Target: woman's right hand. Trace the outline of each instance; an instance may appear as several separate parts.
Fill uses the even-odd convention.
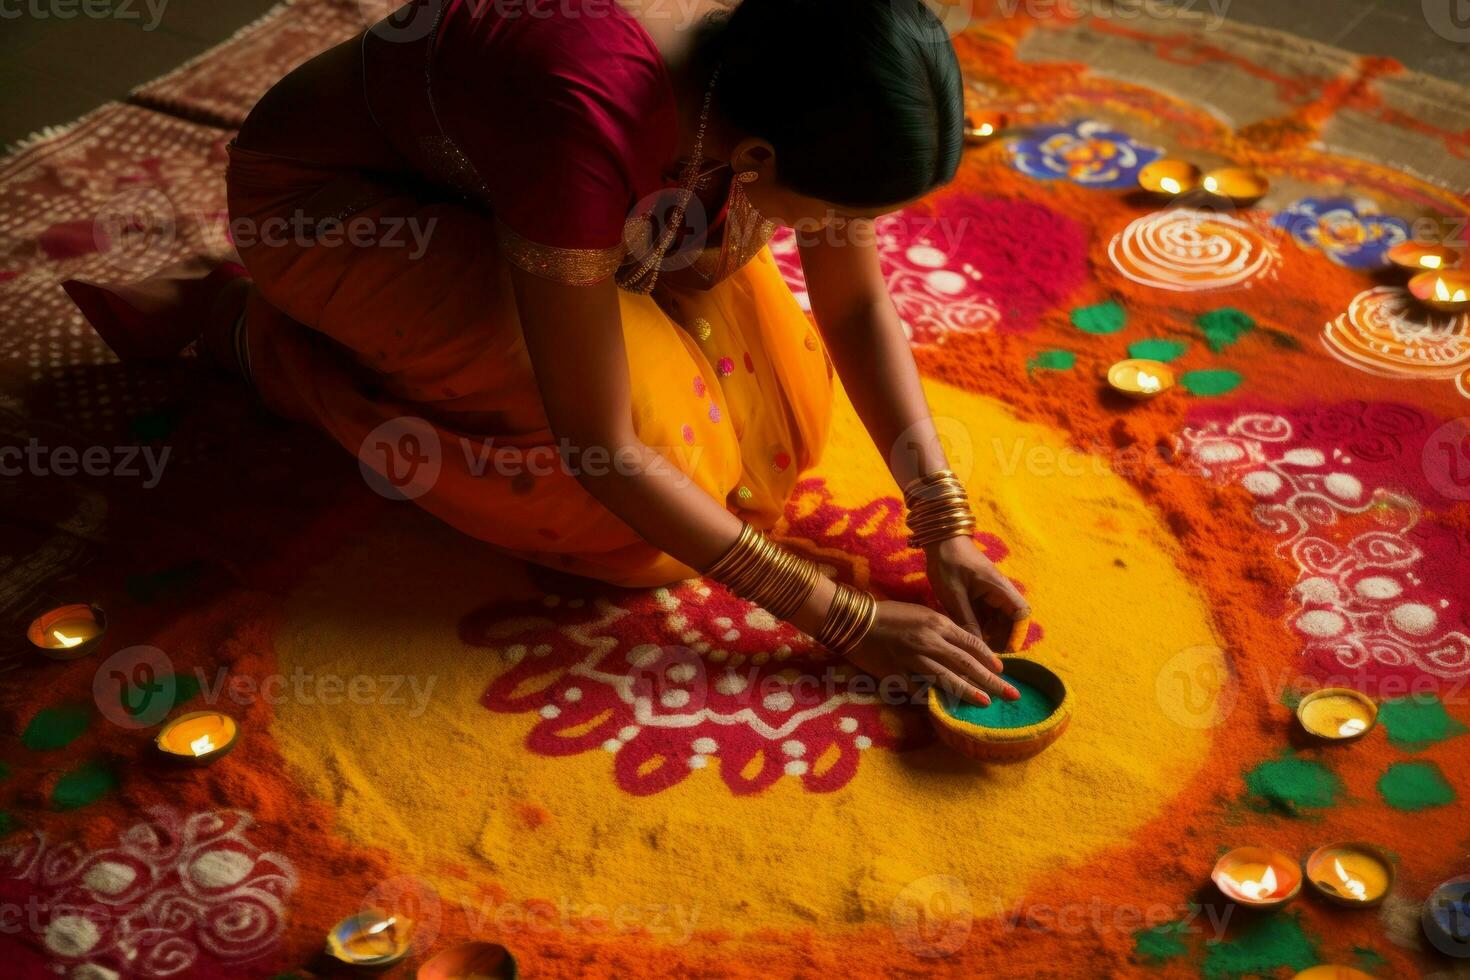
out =
[[[890,601],[878,602],[875,623],[861,643],[848,654],[847,659],[879,680],[899,675],[911,691],[916,679],[930,679],[949,695],[983,705],[989,704],[993,695],[1009,701],[1019,699],[1019,693],[1001,677],[1002,662],[980,638],[966,631],[943,614],[921,605]]]

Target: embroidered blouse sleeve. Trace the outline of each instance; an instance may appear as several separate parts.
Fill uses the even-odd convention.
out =
[[[481,32],[478,45],[441,50],[435,87],[444,128],[463,147],[486,189],[500,247],[508,262],[532,274],[570,284],[596,284],[614,273],[626,254],[625,230],[638,200],[658,187],[661,155],[673,149],[673,99],[662,64],[643,31],[621,14],[594,18],[517,18]]]

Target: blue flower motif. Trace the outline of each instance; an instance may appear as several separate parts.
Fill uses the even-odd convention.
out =
[[[1033,130],[1025,137],[1010,141],[1008,145],[1014,167],[1023,173],[1041,179],[1067,179],[1081,185],[1103,189],[1120,189],[1135,186],[1139,170],[1163,156],[1162,149],[1139,142],[1099,121],[1081,120],[1065,126],[1046,127]]]
[[[1334,262],[1345,267],[1360,270],[1381,268],[1388,264],[1386,253],[1393,246],[1409,239],[1409,225],[1400,218],[1382,215],[1372,200],[1339,197],[1335,198],[1306,198],[1298,201],[1273,217],[1272,224],[1287,231],[1301,248],[1321,250]]]

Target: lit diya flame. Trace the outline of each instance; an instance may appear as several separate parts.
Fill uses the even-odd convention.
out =
[[[1462,303],[1470,299],[1470,295],[1465,288],[1458,288],[1452,294],[1446,281],[1442,278],[1436,281],[1435,292],[1435,298],[1442,302]]]
[[[964,140],[971,145],[978,145],[987,142],[1002,130],[1006,126],[1007,118],[1003,113],[995,112],[984,112],[965,117],[964,132]]]
[[[1230,851],[1219,859],[1210,877],[1225,898],[1262,909],[1279,907],[1292,900],[1300,891],[1302,880],[1300,868],[1291,858],[1272,850],[1259,847],[1241,847]]]
[[[1202,185],[1206,191],[1218,197],[1223,197],[1238,205],[1248,205],[1257,202],[1270,191],[1270,182],[1266,177],[1258,172],[1244,168],[1222,168],[1205,175]]]
[[[414,922],[406,917],[375,911],[369,911],[344,919],[332,928],[327,937],[327,952],[334,958],[349,965],[360,967],[385,968],[404,959],[410,952]]]
[[[1352,688],[1325,688],[1308,694],[1297,704],[1297,718],[1304,730],[1319,738],[1331,741],[1355,739],[1374,727],[1377,717],[1377,705],[1370,697]]]
[[[1277,888],[1278,883],[1274,868],[1267,866],[1263,874],[1259,880],[1250,880],[1238,881],[1227,874],[1223,878],[1237,894],[1251,901],[1259,901],[1273,895]]]
[[[1462,312],[1470,308],[1470,272],[1452,269],[1438,272],[1425,272],[1415,276],[1409,281],[1409,290],[1420,301],[1437,310],[1454,313]]]
[[[201,711],[183,715],[166,725],[155,738],[156,747],[166,755],[187,762],[210,762],[225,754],[233,747],[238,735],[238,725],[230,716],[214,711]]]
[[[1304,862],[1309,881],[1322,896],[1339,904],[1353,906],[1377,905],[1390,891],[1395,876],[1392,862],[1382,851],[1369,844],[1346,842],[1324,846],[1311,853]]]
[[[1435,271],[1456,267],[1460,264],[1461,256],[1457,250],[1442,244],[1426,245],[1411,241],[1400,243],[1390,248],[1387,253],[1388,260],[1394,265],[1414,272]]]
[[[101,640],[105,632],[106,618],[99,607],[83,604],[72,604],[53,609],[36,618],[28,627],[27,636],[32,645],[49,658],[63,660],[76,658],[91,652]]]
[[[1128,397],[1143,400],[1175,386],[1174,372],[1165,363],[1144,359],[1128,359],[1116,363],[1109,368],[1107,376],[1108,384],[1116,391]]]
[[[1199,168],[1183,160],[1165,159],[1149,164],[1140,170],[1138,180],[1140,187],[1144,190],[1155,194],[1173,197],[1195,190],[1200,186],[1201,172]]]

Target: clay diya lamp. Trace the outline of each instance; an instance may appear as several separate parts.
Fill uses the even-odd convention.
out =
[[[1352,967],[1327,964],[1320,964],[1295,974],[1293,980],[1374,980],[1372,975]]]
[[[1138,180],[1139,185],[1144,191],[1166,198],[1174,198],[1198,189],[1203,179],[1203,174],[1199,167],[1186,161],[1175,159],[1163,159],[1147,165],[1139,171]]]
[[[1359,842],[1342,842],[1321,847],[1311,853],[1303,862],[1307,881],[1318,893],[1331,902],[1345,906],[1367,908],[1380,904],[1388,894],[1395,880],[1395,870],[1392,860],[1379,848]]]
[[[1107,380],[1110,387],[1126,397],[1137,400],[1147,400],[1173,387],[1176,382],[1173,370],[1166,363],[1145,359],[1127,359],[1114,364],[1108,369]]]
[[[1364,693],[1348,688],[1324,688],[1306,694],[1297,705],[1296,716],[1303,729],[1315,738],[1331,741],[1347,741],[1359,738],[1375,726],[1378,712],[1377,704]]]
[[[71,604],[55,608],[43,613],[32,621],[27,631],[27,639],[42,655],[54,660],[70,660],[82,657],[93,651],[101,641],[106,631],[106,618],[99,606],[84,604]]]
[[[206,710],[185,714],[166,724],[155,738],[155,745],[162,754],[172,760],[190,764],[207,764],[223,756],[233,748],[238,738],[238,725],[234,719],[220,712]]]
[[[417,980],[517,980],[518,970],[514,957],[504,946],[486,942],[467,942],[449,948],[437,954],[421,966],[416,973]]]
[[[1008,119],[1004,113],[988,111],[966,115],[963,132],[964,142],[968,145],[983,145],[993,140],[1007,125]]]
[[[1201,185],[1205,191],[1217,197],[1227,199],[1236,206],[1247,207],[1258,202],[1271,190],[1270,181],[1260,172],[1246,168],[1232,167],[1214,170],[1204,175]]]
[[[1443,271],[1427,272],[1414,276],[1407,286],[1416,299],[1433,309],[1449,313],[1460,313],[1470,309],[1470,271],[1453,269]]]
[[[1267,848],[1251,846],[1234,848],[1220,858],[1212,871],[1211,879],[1224,897],[1240,906],[1263,911],[1278,909],[1293,900],[1301,890],[1303,877],[1297,863],[1288,856]]]
[[[358,970],[374,972],[387,969],[407,957],[411,949],[413,923],[410,919],[376,910],[369,910],[343,919],[329,930],[326,943],[326,953],[332,959]]]
[[[1386,254],[1388,261],[1397,267],[1416,273],[1429,272],[1459,267],[1461,260],[1461,253],[1445,245],[1428,245],[1410,241],[1401,243],[1391,247]]]
[[[1053,744],[1065,731],[1072,717],[1075,702],[1065,682],[1056,674],[1040,663],[1023,657],[1005,656],[1003,677],[1023,695],[1019,702],[1004,702],[997,698],[984,707],[967,702],[953,703],[935,687],[929,690],[929,713],[938,737],[957,752],[982,762],[1007,763],[1029,759]]]

